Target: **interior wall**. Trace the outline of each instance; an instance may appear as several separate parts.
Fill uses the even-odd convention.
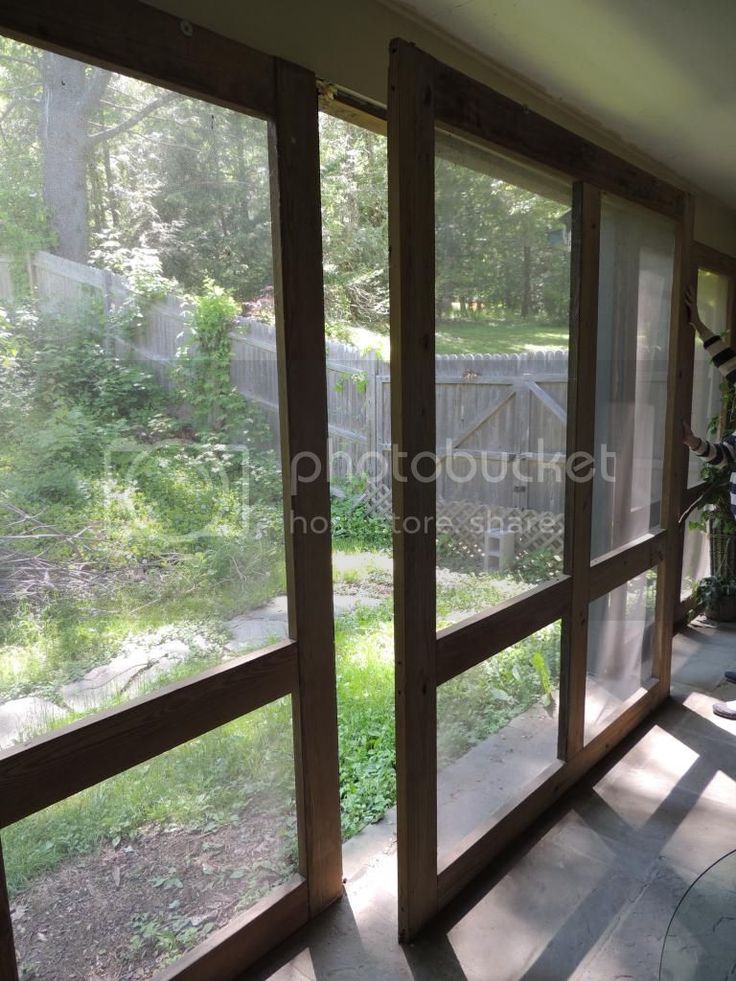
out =
[[[736,214],[668,169],[664,163],[653,160],[549,96],[510,70],[483,59],[405,11],[376,0],[270,0],[256,6],[237,0],[211,0],[205,5],[199,0],[154,0],[157,7],[231,37],[260,50],[299,63],[313,70],[317,76],[379,103],[385,105],[389,41],[398,35],[503,93],[673,183],[693,191],[696,196],[695,232],[697,240],[736,256]]]

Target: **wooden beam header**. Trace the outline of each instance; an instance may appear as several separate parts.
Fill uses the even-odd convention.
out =
[[[696,266],[723,275],[736,278],[736,258],[729,255],[700,242],[693,241],[693,261]]]
[[[120,71],[156,85],[165,86],[186,95],[210,101],[225,107],[269,118],[273,116],[275,105],[275,58],[141,2],[69,0],[34,0],[0,5],[0,32],[16,40],[34,45],[114,71]]]
[[[458,130],[494,147],[500,147],[546,167],[560,171],[575,180],[587,181],[605,191],[646,206],[676,220],[682,219],[687,193],[521,104],[491,89],[457,70],[439,62],[426,52],[418,51],[417,56],[425,60],[428,72],[433,81],[436,122]],[[402,38],[391,41],[392,54],[404,48],[417,50]]]

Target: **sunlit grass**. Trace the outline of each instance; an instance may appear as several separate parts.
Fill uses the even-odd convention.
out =
[[[551,325],[530,321],[483,319],[476,320],[451,320],[438,322],[436,334],[436,351],[437,355],[476,353],[499,354],[521,354],[549,348],[568,349],[569,329],[566,325]]]
[[[116,776],[10,826],[3,830],[4,855],[10,895],[25,887],[36,876],[53,868],[70,855],[89,853],[105,840],[115,845],[135,838],[145,826],[154,825],[168,829],[211,830],[222,825],[239,823],[242,811],[253,800],[266,793],[280,799],[293,816],[294,779],[289,700],[281,700]],[[288,821],[288,813],[277,816]]]
[[[549,324],[540,322],[481,317],[473,320],[450,319],[438,321],[435,340],[437,355],[460,354],[522,354],[547,349],[568,349],[569,329],[566,324]],[[375,351],[385,360],[389,360],[390,346],[388,331],[377,331],[362,327],[350,327],[350,338],[352,345],[363,351]]]

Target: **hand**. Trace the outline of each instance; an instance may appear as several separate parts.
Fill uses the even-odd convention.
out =
[[[691,326],[697,330],[698,326],[702,324],[698,311],[696,294],[693,287],[689,286],[686,291],[685,296],[685,302],[688,321]]]
[[[693,432],[689,423],[683,419],[681,425],[683,443],[691,449],[695,449],[699,443],[699,439]]]

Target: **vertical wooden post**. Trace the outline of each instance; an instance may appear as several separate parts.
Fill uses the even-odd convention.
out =
[[[729,339],[729,345],[733,348],[736,344],[736,269],[731,269],[728,274],[728,279],[727,310],[726,316],[727,328],[727,335]],[[693,271],[693,277],[697,282],[697,267]]]
[[[595,457],[595,422],[601,203],[601,192],[590,184],[578,182],[573,185],[570,331],[568,394],[567,454],[569,461],[575,452]],[[565,518],[564,572],[572,577],[572,595],[570,613],[563,618],[562,633],[558,756],[564,760],[570,759],[583,747],[588,635],[589,573],[591,549],[593,480],[591,466],[581,457],[575,472],[586,480],[573,480],[568,472],[566,485]]]
[[[422,479],[427,471],[428,455],[436,452],[435,365],[434,88],[432,64],[424,54],[402,41],[391,43],[388,110],[389,211],[391,311],[391,405],[393,456],[394,557],[399,939],[408,942],[438,910],[437,868],[436,639],[436,600],[435,483]]]
[[[685,537],[688,521],[692,519],[692,514],[683,522],[678,524],[678,542],[676,558],[677,564],[677,588],[673,626],[685,620],[692,605],[692,597],[681,598],[681,593],[684,558]],[[682,366],[685,378],[689,378],[689,403],[683,406],[683,419],[690,421],[692,413],[692,400],[694,384],[695,348],[697,341],[694,331],[690,328],[690,341],[682,348],[683,358]],[[684,510],[688,503],[689,454],[688,452],[681,476],[681,495],[680,513]],[[693,286],[697,283],[698,265],[693,259],[691,274]],[[656,677],[659,669],[655,645],[655,660],[652,670]],[[673,306],[677,300],[673,297]],[[664,524],[664,515],[660,523]]]
[[[6,882],[2,848],[0,843],[0,980],[5,981],[18,981],[18,972],[15,951],[9,901]]]
[[[675,272],[673,282],[670,340],[668,366],[668,390],[661,524],[667,531],[664,560],[659,572],[656,608],[657,633],[653,667],[653,673],[663,688],[669,690],[671,675],[671,649],[675,618],[679,601],[682,563],[683,537],[679,522],[687,482],[688,452],[682,441],[681,420],[690,418],[693,380],[692,361],[693,342],[692,329],[688,324],[684,300],[686,286],[694,282],[694,269],[692,260],[694,207],[692,197],[687,195],[682,219],[678,224],[676,234]]]
[[[277,300],[277,345],[279,365],[281,449],[283,462],[290,635],[297,641],[299,686],[294,701],[294,712],[301,863],[308,885],[311,917],[342,894],[335,656],[334,651],[329,487],[327,465],[327,393],[323,298],[317,87],[313,74],[289,63],[276,61],[276,111],[269,138],[272,180],[275,293]]]

